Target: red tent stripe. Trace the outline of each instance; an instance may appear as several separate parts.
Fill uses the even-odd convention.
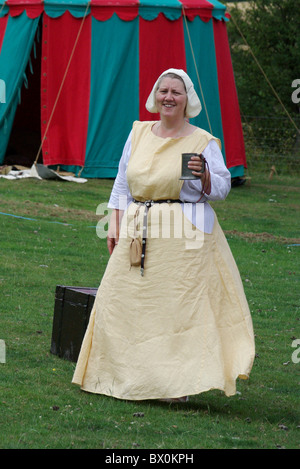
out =
[[[53,19],[44,14],[42,54],[41,91],[41,114],[42,138],[46,136],[43,145],[43,157],[44,164],[58,164],[63,160],[64,164],[84,166],[89,110],[90,86],[91,29],[91,16],[87,15],[82,26],[83,18],[75,19],[67,12],[60,17]],[[48,128],[49,121],[54,107],[53,118]],[[77,41],[79,31],[81,26],[80,40]],[[64,44],[63,49],[60,44]],[[55,67],[50,65],[55,63]]]
[[[138,16],[139,10],[139,0],[110,0],[108,3],[107,0],[91,0],[91,13],[94,18],[101,21],[105,21],[109,19],[115,12],[121,20],[126,21],[131,21]]]
[[[213,10],[213,4],[211,3],[207,0],[180,0],[180,3],[186,8],[195,8],[200,9],[198,8],[204,9]]]
[[[43,3],[42,0],[22,0],[22,2],[19,1],[21,0],[7,0],[6,3],[8,7],[9,5],[9,14],[12,16],[17,16],[23,13],[24,10],[26,10],[27,16],[32,19],[36,18],[40,15],[41,15],[44,9]]]
[[[94,18],[101,21],[106,21],[111,18],[115,12],[121,20],[126,21],[131,21],[137,17],[139,11],[138,6],[127,7],[123,6],[102,6],[101,8],[91,5],[91,13]]]
[[[226,155],[226,163],[228,168],[235,166],[243,165],[247,168],[246,161],[245,150],[242,129],[239,106],[233,71],[226,27],[226,25],[223,21],[219,21],[213,20],[215,44],[217,67],[219,80],[219,91],[223,128],[224,140]]]
[[[148,21],[141,18],[139,20],[139,55],[140,61],[139,65],[140,89],[140,93],[139,97],[140,103],[140,120],[150,120],[157,119],[158,115],[149,113],[145,107],[145,103],[158,76],[165,70],[169,68],[177,68],[186,70],[186,64],[185,49],[182,17],[175,21],[169,21],[161,12],[156,19],[152,21]]]
[[[1,54],[1,50],[4,37],[6,29],[8,18],[8,16],[5,16],[0,18],[0,52]]]
[[[213,7],[214,9],[213,5],[206,0],[180,0],[184,8],[184,13],[188,19],[188,20],[193,21],[195,17],[200,16],[201,20],[205,22],[209,21],[212,17]]]

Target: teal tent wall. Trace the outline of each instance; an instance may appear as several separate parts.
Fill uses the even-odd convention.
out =
[[[32,47],[38,24],[38,19],[28,20],[26,13],[14,18],[8,17],[5,25],[3,19],[3,30],[5,26],[5,33],[2,43],[0,61],[0,77],[5,84],[6,90],[6,102],[0,105],[0,163],[3,161],[14,120],[16,109],[21,99],[21,88],[27,84],[27,78],[25,73],[29,60]]]

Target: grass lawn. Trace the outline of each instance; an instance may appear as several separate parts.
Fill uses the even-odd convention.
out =
[[[0,363],[0,449],[105,449],[232,449],[300,449],[300,323],[299,272],[300,232],[299,227],[300,183],[298,178],[276,176],[271,182],[265,174],[252,175],[251,183],[233,189],[225,201],[212,203],[239,267],[252,315],[256,338],[256,358],[250,379],[238,382],[238,393],[229,399],[217,390],[191,397],[189,403],[172,405],[152,401],[129,402],[83,392],[71,382],[75,365],[50,353],[55,290],[58,284],[91,287],[98,287],[108,259],[106,241],[97,237],[95,228],[99,219],[96,213],[97,205],[107,201],[113,181],[109,180],[90,180],[85,184],[51,181],[26,180],[12,181],[0,179],[0,245],[1,249],[0,278],[0,338],[6,342],[6,363]]]

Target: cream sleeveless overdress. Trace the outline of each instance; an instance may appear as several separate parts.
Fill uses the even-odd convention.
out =
[[[251,317],[238,270],[225,237],[215,216],[213,231],[209,234],[198,229],[188,220],[180,203],[156,203],[148,210],[145,273],[142,277],[139,266],[130,266],[129,251],[132,237],[142,235],[145,206],[132,202],[124,213],[119,242],[112,253],[98,291],[73,378],[73,383],[79,384],[85,391],[113,396],[117,398],[133,400],[172,398],[196,394],[213,389],[223,390],[227,396],[235,394],[237,377],[248,378],[254,358],[254,337]],[[183,182],[180,178],[181,168],[181,152],[202,152],[212,137],[202,130],[182,139],[155,139],[148,125],[140,123],[134,127],[132,135],[132,149],[127,172],[128,185],[133,198],[139,201],[152,200],[178,199]]]

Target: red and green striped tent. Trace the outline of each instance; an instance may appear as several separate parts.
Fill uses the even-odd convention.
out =
[[[70,0],[0,0],[0,81],[5,102],[0,102],[0,164],[3,163],[22,89],[29,73],[32,51],[39,40],[40,53],[39,84],[39,118],[42,142],[39,162],[52,167],[56,165],[76,173],[81,170],[81,176],[88,178],[115,178],[122,149],[134,120],[152,120],[159,117],[147,112],[145,102],[158,75],[167,68],[180,68],[187,71],[194,83],[203,107],[202,112],[192,122],[217,136],[222,142],[224,159],[233,177],[243,176],[246,161],[240,114],[227,35],[226,24],[229,16],[224,5],[215,0]],[[28,122],[31,108],[27,103]]]

